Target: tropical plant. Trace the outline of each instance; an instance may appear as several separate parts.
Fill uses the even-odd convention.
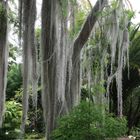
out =
[[[6,109],[5,114],[3,127],[0,131],[0,138],[3,139],[14,139],[18,138],[20,132],[20,128],[19,130],[21,122],[22,110],[22,105],[19,103],[13,100],[9,101],[7,101],[6,104]]]
[[[139,28],[140,30],[140,24],[136,24],[138,25],[131,26],[130,37],[130,65],[132,65],[134,67],[140,67],[140,33]]]

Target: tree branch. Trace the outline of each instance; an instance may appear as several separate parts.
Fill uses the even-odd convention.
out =
[[[91,3],[90,0],[87,0],[91,9],[93,8]]]
[[[74,60],[76,56],[80,54],[80,52],[84,45],[87,41],[94,26],[96,22],[100,12],[101,12],[106,5],[107,4],[107,0],[98,0],[95,5],[92,9],[85,22],[77,38],[75,39],[73,47],[74,47],[73,50],[74,48],[73,53],[73,60]]]

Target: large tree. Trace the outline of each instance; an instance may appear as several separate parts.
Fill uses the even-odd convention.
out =
[[[8,60],[7,62],[8,58],[8,53],[7,36],[7,23],[8,19],[7,14],[7,1],[3,0],[0,0],[0,127],[2,126],[2,122],[4,113],[5,95],[7,79],[7,72]]]
[[[43,92],[42,99],[44,112],[44,116],[47,130],[47,136],[48,140],[50,139],[50,134],[56,126],[56,118],[61,114],[70,110],[72,106],[79,102],[80,96],[80,53],[90,34],[98,18],[99,14],[105,6],[107,2],[106,0],[99,0],[95,5],[88,16],[77,38],[73,42],[69,47],[67,44],[67,40],[66,35],[64,30],[66,25],[63,25],[63,21],[62,8],[63,10],[62,3],[64,1],[52,0],[43,0],[42,9],[42,34],[41,32],[42,38],[41,50],[42,62],[42,84]]]
[[[28,1],[29,0],[23,0],[20,4],[21,8],[23,5],[23,11],[21,11],[21,15],[23,13],[22,21],[23,39],[23,99],[23,109],[22,122],[21,129],[22,133],[24,133],[27,116],[28,108],[29,90],[29,89],[32,85],[34,93],[34,94],[38,94],[36,92],[36,88],[38,87],[33,87],[37,85],[37,77],[36,60],[36,54],[35,37],[35,28],[36,10],[36,0],[32,0]],[[32,95],[35,96],[37,95]]]

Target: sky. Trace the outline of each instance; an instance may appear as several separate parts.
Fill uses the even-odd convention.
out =
[[[135,23],[139,23],[140,21],[140,0],[130,0],[130,2],[132,5],[133,10],[136,12],[135,19],[133,19],[134,24]]]

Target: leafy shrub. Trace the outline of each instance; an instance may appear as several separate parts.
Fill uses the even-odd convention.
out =
[[[33,139],[34,140],[34,139],[45,140],[44,135],[42,133],[38,133],[32,132],[34,133],[28,133],[25,135],[25,139],[29,140]]]
[[[130,131],[130,135],[132,135],[136,137],[140,137],[140,127],[139,126],[137,127],[132,128],[131,133]]]
[[[121,118],[115,118],[111,115],[103,114],[100,106],[93,106],[93,104],[89,102],[81,102],[79,106],[75,107],[70,113],[70,114],[63,117],[59,119],[58,127],[54,131],[52,134],[52,139],[55,140],[99,140],[107,138],[113,138],[121,136],[125,134],[127,130],[126,128],[127,124],[126,120],[124,118],[120,119]]]
[[[0,131],[0,138],[3,139],[15,139],[18,135],[20,132],[19,128],[20,128],[21,119],[22,111],[22,106],[21,104],[16,102],[17,101],[8,101],[6,102],[6,106],[5,117],[3,127]]]
[[[7,81],[8,79],[7,83],[6,96],[7,94],[6,99],[8,100],[12,98],[14,98],[14,97],[16,93],[15,91],[17,91],[21,86],[22,85],[21,66],[17,64],[12,64],[14,65],[11,65],[8,71],[8,77]]]
[[[41,91],[40,93],[41,88],[39,86],[38,91],[38,96],[37,105],[37,110],[34,105],[33,107],[33,99],[32,101],[33,97],[32,99],[33,93],[32,95],[32,90],[30,87],[29,94],[29,101],[28,116],[28,121],[27,119],[28,123],[26,125],[26,133],[32,133],[32,129],[33,130],[37,133],[44,133],[45,131],[45,126],[43,116],[43,110],[41,104]],[[22,102],[23,88],[18,89],[20,90],[15,91],[16,94],[14,98],[17,102]]]

